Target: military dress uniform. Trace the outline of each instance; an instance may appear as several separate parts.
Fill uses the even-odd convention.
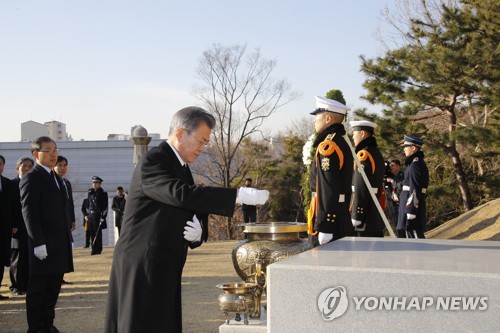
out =
[[[102,230],[107,228],[106,220],[108,209],[108,194],[101,188],[97,189],[91,188],[88,192],[88,203],[89,207],[88,224],[91,240],[92,255],[99,254],[102,252]],[[94,176],[93,181],[103,182],[101,178]]]
[[[332,240],[354,235],[354,229],[350,221],[349,204],[351,197],[352,166],[354,161],[351,151],[344,137],[346,133],[344,125],[336,122],[319,132],[313,144],[315,154],[311,166],[309,185],[313,195],[308,214],[309,233],[313,244],[317,244],[317,233],[333,234]],[[345,115],[349,108],[334,100],[316,96],[316,109],[309,114],[315,115],[322,112],[331,112]]]
[[[429,183],[429,174],[428,169],[424,160],[424,152],[419,151],[408,157],[405,161],[406,168],[404,172],[403,188],[400,197],[399,213],[398,218],[397,233],[399,238],[425,238],[424,233],[427,219],[426,214],[426,194]],[[420,139],[413,141],[417,138],[405,136],[405,145],[411,144],[420,146],[424,143]],[[409,215],[415,218],[408,219]]]
[[[371,136],[359,142],[355,149],[356,154],[362,165],[365,173],[370,183],[370,189],[368,189],[359,170],[354,163],[354,172],[352,186],[352,192],[351,219],[355,225],[355,230],[358,236],[369,237],[383,237],[385,226],[381,216],[369,192],[373,191],[378,201],[382,195],[384,172],[385,174],[385,164],[384,159],[377,146],[375,137]],[[350,123],[353,130],[365,130],[372,132],[377,124],[367,121],[354,121]]]

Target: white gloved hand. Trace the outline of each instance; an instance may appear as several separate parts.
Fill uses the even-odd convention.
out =
[[[45,244],[38,246],[34,248],[34,254],[38,259],[43,260],[48,256],[46,246]]]
[[[202,227],[200,222],[197,218],[195,214],[193,217],[193,221],[187,221],[186,225],[184,229],[184,239],[185,239],[190,242],[193,242],[201,240],[202,234]]]
[[[319,244],[322,245],[327,243],[333,239],[333,234],[327,233],[326,233],[319,232],[318,237]]]
[[[416,218],[416,215],[414,214],[407,213],[407,220],[411,220]]]
[[[265,190],[258,190],[254,188],[248,187],[240,187],[237,194],[236,203],[240,204],[253,205],[262,205],[268,200],[269,196],[269,191]]]
[[[353,226],[356,227],[362,224],[362,221],[351,219],[352,223]]]

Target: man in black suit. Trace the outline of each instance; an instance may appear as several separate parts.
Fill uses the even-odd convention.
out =
[[[142,157],[133,174],[120,236],[115,249],[110,280],[105,328],[106,333],[157,332],[182,332],[181,295],[181,277],[188,247],[195,248],[208,238],[208,214],[232,216],[234,212],[235,202],[249,204],[264,204],[270,193],[249,188],[223,188],[195,185],[187,163],[192,163],[202,154],[209,142],[211,131],[215,125],[214,117],[199,107],[188,107],[174,113],[170,127],[168,140],[151,149]]]
[[[67,173],[68,161],[63,155],[58,155],[57,162],[54,168],[55,173],[63,180],[64,189],[68,199],[69,207],[70,224],[68,226],[72,232],[76,229],[76,222],[74,204],[72,188],[71,182],[65,178]],[[64,284],[73,284],[72,282],[68,282],[64,278],[62,282]],[[72,243],[74,242],[73,237],[71,239]]]
[[[4,266],[8,267],[10,264],[11,238],[13,230],[14,218],[15,214],[14,207],[14,196],[15,196],[12,182],[8,178],[1,176],[3,172],[5,163],[5,158],[0,154],[0,285],[4,277],[3,276]],[[0,295],[0,300],[9,298],[6,296]]]
[[[126,200],[123,187],[119,186],[116,190],[116,196],[113,197],[112,205],[112,209],[115,213],[115,226],[117,227],[118,231],[118,237],[120,234],[124,211],[126,203]]]
[[[76,220],[75,216],[74,203],[72,191],[72,186],[69,180],[65,178],[67,173],[68,164],[68,160],[63,155],[58,155],[57,162],[54,170],[59,177],[64,181],[66,195],[67,195],[69,203],[70,223],[69,227],[73,232],[76,228]]]
[[[58,329],[54,326],[55,308],[61,287],[64,273],[73,271],[73,263],[71,237],[68,199],[65,190],[63,180],[52,170],[57,161],[58,151],[56,144],[51,138],[43,136],[33,141],[31,150],[36,162],[35,167],[21,178],[20,188],[23,216],[28,233],[29,259],[30,273],[28,287],[26,295],[26,308],[28,324],[28,332],[43,332],[58,333]]]
[[[28,238],[26,227],[23,219],[19,185],[22,176],[31,170],[34,165],[34,161],[32,158],[24,156],[17,160],[16,167],[16,171],[18,172],[18,176],[12,179],[14,187],[15,199],[14,201],[15,213],[14,225],[12,237],[11,264],[9,269],[11,284],[10,289],[13,295],[24,295],[27,289],[29,274]]]
[[[83,225],[82,225],[85,231],[85,243],[84,248],[89,248],[90,244],[90,232],[88,223],[89,207],[88,202],[88,198],[84,198],[83,202],[82,203],[81,209],[83,216]]]

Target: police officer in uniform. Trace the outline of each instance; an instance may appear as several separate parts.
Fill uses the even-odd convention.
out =
[[[313,236],[311,240],[314,245],[318,244],[322,245],[334,240],[347,236],[354,236],[354,230],[350,220],[349,205],[351,194],[351,189],[353,157],[344,136],[346,132],[342,123],[349,108],[338,101],[316,96],[316,108],[311,114],[315,116],[315,130],[318,134],[313,144],[315,155],[311,166],[310,179],[310,188],[313,195],[310,209],[308,214],[309,234]],[[314,222],[314,229],[310,227]]]
[[[382,195],[383,181],[385,170],[385,161],[377,146],[376,138],[374,136],[374,129],[378,124],[364,120],[350,122],[353,133],[353,139],[355,146],[355,152],[363,167],[365,173],[370,183],[370,188],[367,187],[363,178],[355,162],[354,171],[352,186],[352,192],[351,220],[356,232],[358,236],[367,237],[383,237],[385,226],[381,216],[369,192],[373,191],[378,201]]]
[[[88,202],[89,208],[88,223],[91,239],[90,239],[92,251],[91,250],[91,255],[101,254],[102,250],[102,230],[107,228],[106,219],[108,208],[108,194],[102,189],[101,184],[103,181],[99,176],[92,176],[92,188],[88,192]]]
[[[403,186],[400,198],[397,232],[399,238],[425,238],[424,234],[426,223],[426,205],[425,198],[427,189],[429,182],[429,174],[428,169],[424,160],[424,153],[420,150],[424,143],[422,139],[414,135],[405,135],[404,140],[403,147],[406,158],[405,163],[406,167],[404,174]]]

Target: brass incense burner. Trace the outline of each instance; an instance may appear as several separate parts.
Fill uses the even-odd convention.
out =
[[[265,272],[268,265],[275,262],[282,260],[312,248],[312,245],[305,239],[300,239],[300,232],[307,232],[307,224],[299,222],[271,222],[267,223],[248,223],[242,224],[243,232],[247,235],[247,239],[241,241],[233,248],[232,255],[233,265],[238,275],[245,281],[253,281],[255,276]],[[259,273],[257,269],[257,261],[260,264]]]
[[[241,312],[244,316],[244,324],[248,324],[248,318],[261,318],[262,297],[266,287],[266,277],[265,272],[268,265],[312,248],[311,244],[305,239],[300,239],[300,232],[307,232],[307,224],[298,222],[272,222],[268,223],[247,223],[240,225],[248,238],[241,241],[233,248],[232,255],[233,264],[237,273],[245,283],[228,283],[217,286],[225,291],[218,298],[220,308],[226,316],[226,323],[229,323],[229,313],[236,313],[235,320],[241,322]]]
[[[225,283],[216,286],[224,291],[219,295],[218,300],[219,307],[223,312],[226,318],[226,323],[229,324],[230,320],[230,313],[235,313],[235,320],[239,322],[241,319],[241,312],[244,316],[244,324],[248,325],[248,318],[255,309],[255,301],[254,292],[256,285],[252,283]]]

